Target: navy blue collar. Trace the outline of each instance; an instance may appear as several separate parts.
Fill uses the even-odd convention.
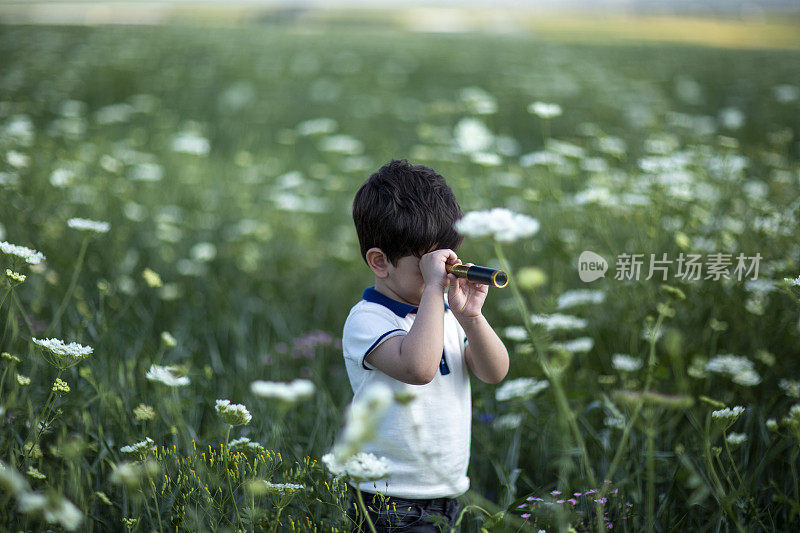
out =
[[[363,296],[363,300],[376,303],[386,307],[400,317],[405,317],[409,313],[417,313],[418,307],[402,302],[397,301],[386,296],[376,290],[374,286],[370,286],[364,290]],[[445,309],[450,309],[447,303],[444,303]]]

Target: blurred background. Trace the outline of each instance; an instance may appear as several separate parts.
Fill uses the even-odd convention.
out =
[[[253,479],[300,483],[314,490],[286,504],[276,496],[257,496],[247,517],[255,528],[344,530],[346,492],[318,462],[339,433],[351,392],[339,342],[345,317],[373,279],[360,254],[350,210],[354,193],[370,174],[394,157],[430,166],[446,178],[465,212],[503,207],[537,218],[542,227],[534,237],[498,249],[491,240],[467,238],[458,255],[467,262],[509,268],[514,289],[491,290],[483,312],[508,347],[512,365],[506,380],[545,380],[549,385],[516,396],[473,378],[473,435],[468,500],[493,514],[468,513],[463,530],[591,529],[594,500],[578,495],[553,514],[534,502],[556,500],[553,492],[591,494],[607,478],[614,483],[605,521],[620,530],[798,530],[800,437],[800,286],[784,281],[800,277],[800,4],[796,1],[555,1],[231,2],[0,2],[0,240],[42,251],[47,261],[29,266],[4,253],[0,266],[28,276],[3,282],[1,351],[20,358],[3,372],[1,459],[23,473],[32,490],[62,493],[82,511],[87,529],[152,530],[170,524],[199,531],[241,527],[228,495]],[[762,254],[757,279],[615,280],[611,274],[588,285],[577,276],[577,257],[589,249],[610,260],[622,253]],[[228,439],[214,411],[217,397],[248,405],[254,420],[228,434],[263,444],[232,479],[211,452]],[[153,489],[115,482],[112,473],[128,459],[119,449],[149,437],[161,448]],[[252,379],[288,381],[307,378],[317,385],[313,398],[290,409],[250,393]],[[94,347],[94,355],[62,373],[47,365],[31,338],[45,335]],[[41,517],[1,504],[0,522],[13,529],[37,529]],[[45,404],[54,408],[38,452],[18,460]],[[152,364],[167,365],[192,385],[176,387],[144,377]],[[65,223],[76,216],[110,223],[107,234],[80,233]],[[745,407],[726,426],[710,413],[725,407]],[[73,387],[69,394],[53,395],[56,375]],[[665,282],[681,289],[684,299],[660,287]],[[532,312],[540,326],[525,329]]]

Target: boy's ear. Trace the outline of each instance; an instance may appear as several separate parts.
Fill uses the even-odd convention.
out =
[[[388,276],[389,263],[386,256],[380,248],[374,247],[368,250],[365,255],[367,263],[378,278],[384,278]]]

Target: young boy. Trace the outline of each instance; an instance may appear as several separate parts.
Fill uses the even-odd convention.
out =
[[[353,306],[343,328],[343,349],[347,371],[356,401],[372,383],[383,382],[395,392],[411,392],[416,398],[407,404],[393,403],[377,430],[378,437],[362,450],[390,460],[390,473],[386,481],[359,483],[368,507],[378,509],[377,492],[388,497],[388,510],[369,512],[378,531],[404,526],[403,531],[438,531],[430,517],[438,513],[452,526],[461,505],[456,498],[469,489],[468,466],[471,434],[471,390],[468,370],[484,382],[497,384],[505,377],[509,365],[508,352],[480,311],[490,288],[447,273],[444,265],[460,263],[455,251],[463,241],[452,225],[463,213],[444,177],[424,165],[412,165],[406,159],[390,161],[371,176],[354,195],[353,216],[363,258],[374,275],[374,284],[363,291],[363,299]],[[357,523],[364,519],[356,516],[353,481],[348,515]]]

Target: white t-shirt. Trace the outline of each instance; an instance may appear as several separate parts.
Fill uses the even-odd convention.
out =
[[[463,329],[449,309],[445,292],[443,355],[437,375],[429,384],[411,385],[392,378],[364,360],[366,355],[384,341],[394,336],[407,334],[415,320],[417,307],[394,300],[380,293],[372,286],[364,290],[363,299],[353,306],[344,324],[342,344],[346,368],[356,401],[372,383],[382,382],[395,391],[412,391],[417,397],[405,406],[393,402],[378,428],[376,439],[364,446],[363,451],[389,459],[391,471],[389,478],[357,484],[362,491],[403,498],[422,499],[459,496],[470,488],[467,473],[470,451],[471,425],[471,393],[469,371],[464,356],[466,337]]]

